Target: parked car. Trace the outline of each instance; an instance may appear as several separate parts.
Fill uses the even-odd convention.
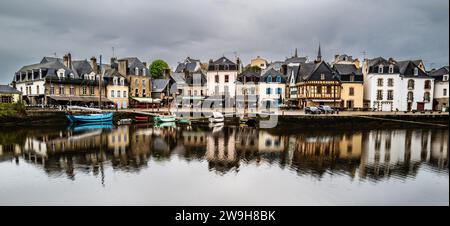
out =
[[[326,114],[329,113],[334,114],[335,112],[335,110],[329,106],[327,105],[320,105],[318,108],[321,112]]]
[[[319,114],[322,112],[318,109],[320,108],[314,107],[306,107],[305,109],[305,113],[308,114]]]

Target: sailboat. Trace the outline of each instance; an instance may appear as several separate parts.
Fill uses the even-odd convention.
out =
[[[113,119],[113,114],[112,112],[102,113],[102,110],[98,108],[92,108],[77,106],[68,106],[66,110],[70,110],[66,113],[66,118],[72,123],[88,123],[107,122],[111,122]],[[102,70],[102,57],[100,54],[100,70],[102,71],[101,75],[99,79],[99,106],[101,106],[101,83],[105,73],[105,70]],[[82,114],[74,115],[69,111],[73,109],[75,109],[83,111],[94,112],[99,112],[97,113],[86,114]]]

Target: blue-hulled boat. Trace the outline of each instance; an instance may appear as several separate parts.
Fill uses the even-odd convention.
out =
[[[112,121],[113,117],[113,113],[111,112],[106,113],[89,114],[83,115],[75,115],[67,114],[66,116],[70,122],[74,123],[78,122],[82,123],[86,123],[105,122]]]
[[[87,131],[92,130],[113,129],[114,127],[114,126],[112,122],[103,122],[99,123],[87,123],[75,124],[71,123],[68,127],[67,129],[71,130],[75,132]]]

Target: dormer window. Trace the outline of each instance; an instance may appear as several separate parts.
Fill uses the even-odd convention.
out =
[[[144,67],[142,70],[142,73],[145,77],[146,75],[146,71]]]
[[[224,70],[228,70],[229,69],[229,65],[224,65]]]
[[[272,82],[272,76],[270,74],[267,78],[267,82],[269,83]]]
[[[384,66],[380,65],[378,67],[378,73],[381,74],[383,73],[383,67]]]
[[[321,81],[322,80],[325,80],[325,74],[322,73],[320,76]]]
[[[448,75],[443,75],[443,81],[448,81]]]
[[[391,65],[389,67],[389,74],[393,74],[394,72],[394,67],[395,66]]]
[[[124,86],[124,79],[122,77],[120,80],[120,85],[123,86]]]
[[[139,68],[137,66],[135,69],[135,75],[139,75]]]
[[[350,80],[349,78],[350,82],[354,82],[354,75],[350,75]]]
[[[279,76],[276,77],[276,82],[279,83],[281,83],[281,77]]]
[[[414,69],[414,76],[418,76],[418,69],[416,66]]]

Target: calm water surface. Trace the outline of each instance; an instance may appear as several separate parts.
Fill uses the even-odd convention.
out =
[[[227,127],[169,127],[155,128],[151,125],[142,124],[126,126],[78,126],[66,128],[0,129],[0,205],[449,205],[448,130],[419,129],[415,130],[325,131],[287,131],[282,134],[251,128]]]

